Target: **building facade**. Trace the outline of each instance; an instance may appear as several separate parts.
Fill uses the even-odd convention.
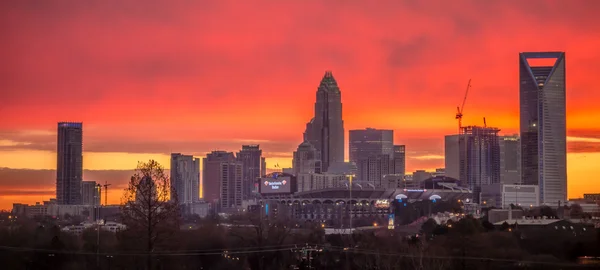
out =
[[[264,170],[262,167],[263,163],[262,152],[259,145],[243,145],[241,151],[237,152],[236,157],[237,161],[242,163],[243,167],[243,199],[246,200],[250,198],[254,192],[257,192],[257,183],[258,179],[264,175],[261,175]]]
[[[339,187],[344,186],[348,181],[348,176],[340,174],[322,173],[302,173],[297,175],[297,189],[296,187],[297,192],[301,192],[317,190]]]
[[[99,185],[94,181],[82,181],[81,189],[82,199],[82,204],[85,205],[100,205],[101,203],[101,193],[100,195],[101,190]]]
[[[445,138],[445,172],[446,176],[456,179],[460,179],[460,167],[459,144],[459,135],[446,135]]]
[[[82,175],[83,171],[82,129],[82,123],[61,122],[58,123],[57,158],[57,164],[56,197],[58,204],[74,205],[78,205],[82,204],[81,191]]]
[[[206,156],[203,160],[202,182],[203,194],[203,198],[206,202],[213,203],[217,202],[220,198],[221,194],[221,188],[222,168],[221,163],[231,163],[236,161],[234,154],[230,152],[220,151],[213,151]]]
[[[190,205],[199,201],[200,199],[200,159],[189,155],[183,155],[179,153],[171,153],[171,159],[170,176],[172,189],[175,191],[170,194],[172,200],[176,199],[180,205]]]
[[[513,135],[511,136],[502,136],[499,138],[500,156],[500,182],[504,184],[521,184],[521,165],[520,144],[520,140],[518,135]]]
[[[357,180],[370,183],[377,187],[386,186],[382,183],[384,176],[390,174],[390,165],[391,161],[389,155],[381,154],[379,155],[374,155],[367,157],[360,158],[356,162],[358,174],[357,175]]]
[[[356,163],[357,169],[357,180],[365,182],[371,182],[376,186],[380,186],[384,175],[393,173],[394,167],[392,163],[394,159],[393,130],[385,130],[369,128],[358,130],[349,130],[349,140],[350,162]]]
[[[337,83],[333,76],[331,71],[327,71],[321,81],[316,94],[315,112],[314,116],[309,123],[307,123],[304,135],[304,141],[308,141],[320,152],[322,163],[321,162],[322,171],[327,171],[330,165],[339,162],[344,162],[344,130],[342,116],[342,110],[341,93]]]
[[[535,185],[520,185],[496,183],[489,185],[483,186],[481,192],[481,204],[491,207],[501,208],[505,209],[510,208],[510,205],[520,206],[524,208],[530,208],[540,206],[539,195],[539,188]]]
[[[540,189],[540,201],[545,204],[556,205],[567,200],[566,145],[566,79],[565,52],[525,52],[519,54],[520,88],[520,121],[522,182],[527,185],[538,185]],[[528,64],[530,59],[555,59],[554,65],[547,65],[537,66]]]
[[[459,138],[459,149],[460,181],[462,185],[467,187],[473,191],[474,202],[479,203],[481,188],[484,185],[488,185],[500,182],[500,158],[499,139],[498,135],[499,129],[491,127],[484,127],[471,126],[462,128],[463,131]]]
[[[293,174],[297,176],[297,175],[307,173],[321,173],[321,158],[320,153],[309,141],[305,141],[299,145],[297,149],[293,154]]]
[[[243,184],[243,163],[236,161],[232,162],[224,162],[220,164],[220,172],[221,176],[220,181],[220,187],[219,212],[233,212],[241,210],[244,195]]]
[[[392,169],[391,173],[405,175],[406,173],[406,150],[405,145],[394,145],[393,148],[393,158],[391,167]]]

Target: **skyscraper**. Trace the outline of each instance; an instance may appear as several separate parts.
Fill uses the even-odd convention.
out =
[[[539,185],[540,203],[550,204],[554,205],[567,200],[566,147],[566,85],[565,52],[524,52],[519,54],[520,88],[520,122],[521,144],[521,167],[523,185]],[[535,65],[535,59],[554,59],[554,65]]]
[[[221,176],[220,181],[220,189],[219,210],[221,211],[228,212],[241,209],[244,194],[243,185],[243,163],[236,161],[231,162],[224,162],[220,164],[220,172]]]
[[[462,127],[463,132],[459,136],[459,152],[460,180],[462,185],[470,188],[473,192],[473,198],[474,202],[479,203],[480,199],[481,187],[485,185],[495,184],[500,182],[500,164],[499,141],[498,133],[499,129],[491,127],[485,127],[469,126],[467,127]]]
[[[393,158],[391,168],[391,173],[405,175],[406,173],[406,150],[405,145],[394,145],[393,148],[394,149],[393,154]]]
[[[349,152],[350,162],[356,162],[360,159],[376,155],[388,155],[391,159],[394,153],[393,136],[393,130],[384,130],[380,129],[366,128],[367,129],[355,130],[349,130]]]
[[[100,190],[100,186],[94,181],[82,181],[81,188],[82,200],[82,204],[85,205],[100,205],[101,197]]]
[[[322,171],[327,171],[332,164],[337,163],[344,162],[344,130],[342,116],[342,112],[341,93],[337,83],[333,76],[331,71],[327,71],[321,81],[316,94],[315,112],[313,117],[309,123],[307,123],[304,135],[304,140],[309,142],[320,152],[322,161]]]
[[[198,202],[200,197],[200,160],[190,155],[183,155],[179,153],[171,153],[171,159],[170,176],[172,188],[175,192],[170,193],[172,201],[176,197],[179,204],[184,205],[189,205]]]
[[[445,165],[445,176],[456,179],[460,179],[460,166],[459,161],[460,163],[459,148],[459,135],[456,134],[452,135],[445,135],[445,160],[444,158]]]
[[[261,174],[263,170],[262,165],[263,165],[262,152],[259,145],[243,145],[241,151],[237,152],[236,159],[243,164],[243,199],[249,199],[257,188],[256,184],[258,180],[262,175]]]
[[[77,205],[82,203],[81,193],[82,171],[83,171],[82,164],[83,159],[82,152],[82,123],[64,122],[58,122],[58,129],[57,154],[57,169],[56,192],[57,204]]]
[[[311,144],[307,140],[299,145],[297,149],[293,154],[293,175],[297,176],[304,173],[321,173],[321,159],[319,151]]]
[[[349,140],[350,162],[354,162],[357,167],[357,176],[358,180],[372,182],[378,185],[382,180],[384,175],[390,174],[393,169],[390,163],[394,156],[393,135],[393,130],[384,130],[369,128],[361,130],[349,130]]]
[[[499,140],[500,154],[500,182],[503,184],[521,184],[520,142],[518,135],[512,135],[510,136],[501,136]]]
[[[220,185],[222,176],[222,172],[221,163],[230,163],[236,161],[234,156],[232,152],[218,151],[213,151],[206,156],[203,160],[203,175],[202,180],[203,196],[204,200],[212,203],[220,199]]]

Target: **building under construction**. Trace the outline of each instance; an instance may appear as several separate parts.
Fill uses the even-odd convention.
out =
[[[500,182],[500,155],[499,138],[498,134],[500,129],[492,127],[466,126],[468,127],[461,127],[461,132],[459,136],[459,152],[460,180],[463,186],[467,187],[473,191],[473,198],[476,203],[479,203],[481,188],[482,185],[487,185]]]

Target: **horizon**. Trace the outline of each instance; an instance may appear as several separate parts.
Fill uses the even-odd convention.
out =
[[[406,145],[406,172],[444,168],[444,136],[457,132],[456,107],[462,103],[468,79],[473,79],[463,117],[463,126],[482,125],[485,116],[488,126],[501,128],[501,135],[519,134],[519,51],[564,51],[566,56],[567,76],[567,146],[568,198],[582,197],[584,193],[600,193],[600,186],[591,176],[600,171],[600,126],[593,126],[600,111],[595,103],[600,97],[594,74],[600,73],[600,38],[596,35],[600,30],[594,10],[600,9],[600,2],[580,0],[571,2],[521,1],[482,2],[478,1],[444,2],[434,6],[412,1],[389,1],[377,6],[361,3],[311,1],[259,4],[231,2],[181,4],[157,1],[141,7],[132,3],[85,3],[77,2],[45,3],[44,8],[18,1],[0,2],[0,15],[11,28],[0,33],[3,40],[10,40],[0,52],[5,61],[0,70],[0,209],[10,209],[13,202],[32,203],[54,197],[56,160],[56,123],[66,120],[83,122],[84,181],[110,182],[109,204],[120,202],[122,190],[138,161],[156,160],[168,170],[171,152],[201,157],[214,150],[237,152],[243,144],[260,144],[269,170],[291,166],[291,154],[302,141],[302,133],[313,114],[316,90],[324,73],[330,69],[340,87],[343,107],[345,160],[348,160],[348,130],[368,128],[394,129],[394,144]],[[526,29],[552,29],[552,36],[545,32]]]

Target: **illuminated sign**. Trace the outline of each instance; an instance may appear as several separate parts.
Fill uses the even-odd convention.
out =
[[[428,190],[424,189],[404,189],[405,192],[425,192]]]
[[[262,178],[261,184],[260,187],[260,193],[264,194],[277,193],[291,193],[291,181],[290,177],[282,177],[274,178],[268,177],[270,178]]]
[[[389,214],[388,219],[388,229],[390,229],[390,230],[394,229],[394,223],[395,215],[393,214]]]
[[[375,203],[376,208],[389,208],[390,206],[390,204],[388,200],[377,200]]]

